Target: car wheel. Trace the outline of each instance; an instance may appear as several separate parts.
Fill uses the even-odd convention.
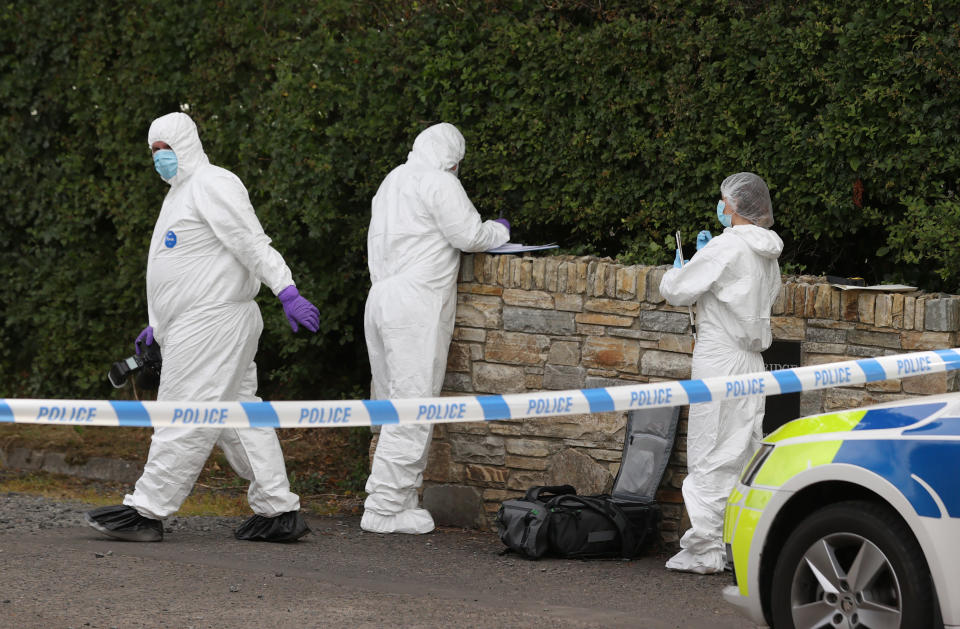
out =
[[[866,501],[849,501],[824,507],[805,518],[790,534],[782,548],[774,570],[770,600],[773,625],[776,629],[854,628],[885,629],[933,627],[934,621],[934,592],[927,565],[920,548],[908,526],[886,506]]]

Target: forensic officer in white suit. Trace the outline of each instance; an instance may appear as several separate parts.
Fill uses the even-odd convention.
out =
[[[319,312],[295,287],[290,270],[262,229],[243,183],[231,172],[211,164],[202,147],[195,122],[184,113],[171,113],[152,121],[147,137],[158,175],[170,186],[154,229],[147,263],[147,293],[149,324],[138,336],[136,345],[159,343],[163,359],[157,400],[182,402],[223,401],[257,402],[257,374],[254,360],[263,324],[255,298],[263,282],[278,297],[294,333],[301,325],[314,333],[319,325]],[[273,427],[235,429],[186,426],[156,427],[143,474],[121,505],[99,508],[85,514],[89,525],[109,536],[130,541],[161,541],[163,536],[163,520],[177,511],[186,498],[214,445],[220,445],[234,471],[249,482],[248,500],[254,515],[236,530],[237,539],[281,542],[292,541],[309,531],[299,510],[299,499],[290,490],[280,445]]]
[[[499,246],[509,241],[509,223],[504,219],[483,222],[458,179],[459,165],[465,154],[465,141],[458,128],[444,122],[427,128],[416,137],[406,162],[389,173],[374,196],[368,235],[368,261],[372,284],[365,307],[364,326],[372,377],[372,399],[390,399],[438,396],[441,389],[454,323],[456,304],[456,282],[461,251],[478,252]],[[420,534],[430,532],[435,526],[430,512],[418,506],[418,495],[433,427],[428,424],[382,426],[366,488],[368,494],[360,527],[371,532]]]
[[[685,266],[678,263],[661,278],[660,294],[674,306],[697,304],[697,337],[692,362],[692,379],[764,371],[761,352],[771,345],[770,311],[782,285],[778,260],[784,243],[770,228],[773,224],[772,204],[766,183],[757,174],[743,172],[729,176],[721,184],[717,215],[725,230],[712,240],[708,231],[698,236],[698,250]],[[704,574],[722,572],[726,562],[722,538],[723,517],[726,499],[734,487],[741,468],[760,442],[766,398],[755,397],[690,405],[687,441],[688,474],[681,489],[691,525],[680,541],[681,551],[665,564],[670,569]]]

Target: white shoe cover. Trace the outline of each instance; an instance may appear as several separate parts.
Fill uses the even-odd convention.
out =
[[[705,554],[693,554],[688,550],[684,549],[672,557],[666,562],[665,567],[671,570],[701,574],[715,574],[724,572],[725,563],[725,559],[722,551],[711,551]]]
[[[425,534],[434,530],[435,526],[432,516],[427,510],[420,508],[415,508],[388,515],[379,514],[369,510],[364,511],[361,522],[361,529],[368,532],[383,533]]]

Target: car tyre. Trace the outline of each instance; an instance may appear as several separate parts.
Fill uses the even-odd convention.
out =
[[[909,528],[897,514],[884,505],[867,501],[848,501],[827,506],[809,515],[790,533],[782,548],[773,573],[771,595],[772,626],[777,629],[850,628],[860,627],[873,629],[922,628],[935,626],[935,596],[929,570],[919,545]]]

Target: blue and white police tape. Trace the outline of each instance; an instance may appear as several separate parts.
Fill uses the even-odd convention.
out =
[[[944,372],[960,368],[960,349],[944,349],[731,376],[586,389],[493,395],[385,400],[243,402],[156,402],[85,400],[0,399],[0,422],[65,425],[110,426],[262,427],[307,428],[382,425],[386,424],[445,423],[520,419],[674,406],[727,400],[751,396],[767,396]]]

